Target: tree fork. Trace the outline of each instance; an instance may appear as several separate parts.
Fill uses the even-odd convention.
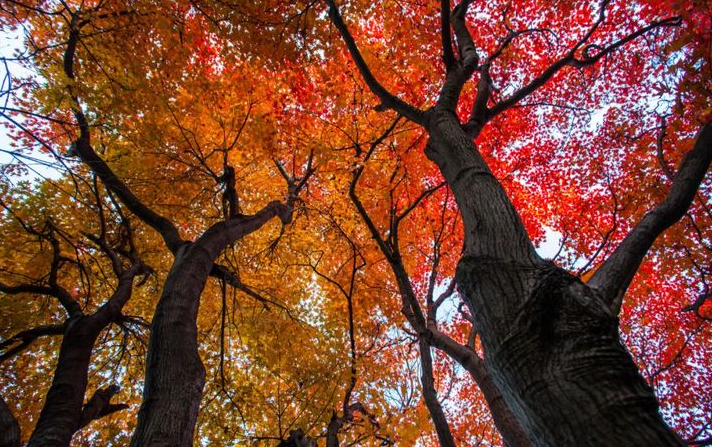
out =
[[[654,395],[638,372],[630,356],[620,342],[617,331],[617,317],[610,312],[600,294],[569,274],[538,257],[519,217],[501,185],[493,175],[454,115],[448,111],[435,109],[428,129],[430,138],[425,154],[436,163],[451,186],[462,215],[465,228],[465,253],[459,264],[456,279],[460,290],[471,310],[483,344],[487,366],[509,407],[534,445],[541,446],[659,445],[682,446],[682,441],[667,426],[660,417]]]

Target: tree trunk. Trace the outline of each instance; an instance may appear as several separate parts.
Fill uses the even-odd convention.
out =
[[[161,446],[180,447],[191,447],[205,380],[205,369],[199,356],[197,336],[197,318],[201,294],[214,265],[214,261],[229,244],[259,229],[277,215],[284,225],[291,220],[292,207],[273,200],[252,216],[242,215],[214,224],[194,242],[184,244],[175,250],[175,259],[167,278],[153,318],[146,362],[146,372],[142,404],[138,416],[137,426],[131,442],[131,447]]]
[[[21,434],[18,422],[2,397],[0,395],[0,447],[19,447],[21,440]]]
[[[170,447],[191,446],[205,379],[205,370],[198,353],[197,334],[197,316],[200,297],[212,267],[214,256],[194,242],[178,250],[174,263],[165,282],[164,289],[153,318],[147,358],[143,400],[138,416],[138,424],[131,442],[131,447],[163,446]]]
[[[100,330],[89,316],[80,316],[69,322],[61,344],[59,356],[52,383],[48,391],[39,419],[26,447],[68,447],[73,435],[80,427],[82,416],[82,410],[88,379],[88,372],[93,346]]]
[[[629,354],[619,341],[616,315],[612,315],[598,294],[571,275],[538,257],[512,204],[454,115],[446,111],[434,110],[429,127],[429,140],[426,153],[438,166],[451,187],[463,217],[465,228],[465,251],[456,275],[458,287],[470,308],[483,344],[487,366],[510,409],[533,444],[539,446],[680,446],[684,445],[662,420],[654,394],[638,372]]]

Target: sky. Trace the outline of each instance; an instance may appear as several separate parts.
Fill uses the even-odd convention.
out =
[[[0,87],[0,94],[8,88],[8,82],[7,74],[9,70],[11,82],[15,83],[19,77],[23,76],[30,73],[18,63],[10,59],[14,58],[22,47],[23,33],[20,30],[0,32],[0,60],[6,63],[0,62],[0,78],[2,78],[2,84]],[[15,158],[10,154],[15,149],[11,145],[12,139],[10,133],[10,128],[6,127],[10,123],[2,117],[2,110],[0,110],[0,166],[9,163]],[[27,176],[23,176],[13,179],[15,181],[36,179],[41,177],[48,178],[55,178],[59,177],[60,173],[47,167],[41,163],[33,163],[25,159],[24,161],[30,169],[30,171]],[[0,98],[0,107],[12,107],[13,105],[11,100],[3,95]],[[41,160],[44,157],[47,161],[52,161],[50,156],[45,156],[40,152],[36,151],[31,155]],[[6,104],[5,100],[9,100]]]

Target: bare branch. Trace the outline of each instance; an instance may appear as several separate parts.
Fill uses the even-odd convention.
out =
[[[262,304],[265,310],[270,310],[270,306],[276,307],[284,311],[292,319],[296,320],[289,308],[280,303],[265,297],[253,288],[246,284],[236,275],[231,272],[228,268],[223,265],[214,263],[210,275],[220,280],[251,297]]]

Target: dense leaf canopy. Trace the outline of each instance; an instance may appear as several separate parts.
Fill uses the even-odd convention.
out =
[[[0,5],[0,32],[16,42],[13,54],[3,54],[6,72],[0,95],[0,116],[9,139],[2,141],[0,189],[0,394],[20,424],[23,443],[31,436],[53,379],[62,337],[76,314],[94,315],[115,297],[123,274],[135,266],[132,294],[96,337],[89,367],[85,403],[97,391],[116,384],[112,402],[127,405],[91,420],[74,435],[73,445],[129,445],[141,404],[151,321],[178,249],[154,217],[166,219],[182,241],[196,241],[214,224],[244,215],[256,215],[273,200],[293,206],[291,219],[272,219],[248,235],[228,242],[216,260],[233,278],[209,278],[200,297],[196,337],[207,376],[195,430],[195,445],[277,445],[297,429],[324,445],[334,420],[342,445],[438,445],[423,393],[422,331],[408,312],[414,298],[440,333],[482,355],[478,331],[452,282],[466,237],[453,192],[425,153],[427,134],[414,118],[376,96],[328,15],[328,1],[7,0]],[[712,7],[706,1],[502,1],[472,2],[466,19],[480,67],[465,85],[456,108],[460,121],[471,128],[480,153],[503,186],[541,254],[586,282],[639,221],[667,196],[684,155],[692,149],[699,129],[712,117]],[[711,341],[712,181],[708,175],[683,218],[656,240],[621,303],[620,334],[643,376],[654,389],[665,421],[690,444],[712,437]],[[360,1],[338,2],[341,15],[377,83],[411,106],[427,111],[440,96],[448,58],[463,49],[451,43],[442,52],[440,1]],[[459,361],[426,345],[438,398],[458,445],[503,445],[480,389]],[[142,213],[77,150],[86,134],[95,153],[146,212]],[[413,294],[403,293],[404,276]]]

